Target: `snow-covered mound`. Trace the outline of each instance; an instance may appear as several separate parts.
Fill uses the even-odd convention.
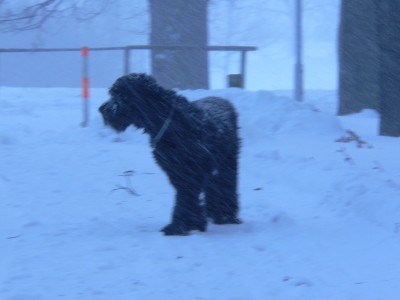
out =
[[[206,91],[182,91],[181,93],[192,100],[211,95],[214,95],[228,99],[234,103],[239,113],[243,133],[242,134],[246,139],[244,140],[262,139],[271,134],[296,133],[307,131],[308,134],[319,135],[326,135],[340,132],[340,128],[335,118],[331,115],[320,111],[307,103],[299,103],[287,97],[282,96],[278,96],[271,92],[267,91],[263,91],[251,92],[240,89],[233,88],[229,89]]]
[[[166,176],[154,162],[147,136],[132,127],[119,135],[104,126],[96,108],[108,98],[107,89],[92,89],[90,103],[90,125],[85,128],[80,126],[82,119],[82,102],[79,89],[0,88],[0,299],[10,300],[65,299],[256,299],[399,299],[400,239],[400,177],[399,138],[377,137],[378,114],[371,111],[340,118],[334,116],[335,93],[328,91],[306,92],[305,103],[294,102],[287,92],[249,91],[238,89],[178,91],[192,100],[212,95],[230,99],[238,109],[243,143],[240,160],[240,196],[242,225],[222,226],[210,225],[206,233],[195,232],[189,237],[165,237],[158,230],[169,222],[174,194]],[[347,135],[346,130],[352,130],[367,144],[359,149],[356,141],[336,142]],[[139,195],[135,197],[127,188]]]

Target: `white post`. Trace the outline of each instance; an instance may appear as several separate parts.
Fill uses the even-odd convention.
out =
[[[302,53],[302,9],[301,0],[295,0],[295,52],[296,56],[295,71],[295,99],[298,101],[303,101],[303,76]]]

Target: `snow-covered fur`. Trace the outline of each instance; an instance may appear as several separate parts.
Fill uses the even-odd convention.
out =
[[[165,89],[158,84],[152,76],[132,73],[121,77],[113,84],[109,91],[111,98],[99,108],[105,123],[119,132],[123,131],[131,124],[138,128],[143,128],[145,132],[149,134],[155,160],[167,174],[171,183],[176,190],[176,200],[171,224],[162,229],[165,235],[187,235],[192,230],[206,231],[208,217],[214,224],[237,224],[241,223],[237,216],[239,210],[237,191],[238,154],[240,141],[238,137],[237,114],[232,104],[227,100],[215,97],[210,97],[191,102],[184,97],[171,90]]]

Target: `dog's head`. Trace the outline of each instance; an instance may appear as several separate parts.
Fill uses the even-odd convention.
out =
[[[129,125],[133,125],[138,128],[145,128],[148,116],[148,112],[151,111],[154,104],[151,103],[154,97],[162,88],[159,86],[154,78],[145,74],[139,74],[133,73],[128,75],[118,78],[109,90],[110,99],[101,105],[99,109],[100,113],[102,114],[105,125],[110,126],[118,132],[124,131]]]

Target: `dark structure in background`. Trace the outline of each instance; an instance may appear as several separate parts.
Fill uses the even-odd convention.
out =
[[[244,86],[243,75],[241,74],[232,74],[228,75],[228,87],[234,87],[243,88]]]
[[[339,87],[339,96],[340,100],[338,112],[339,115],[344,115],[356,113],[366,108],[379,110],[378,91],[378,51],[375,15],[375,0],[342,0],[340,25],[339,30]]]
[[[340,29],[339,30],[339,77],[339,116],[358,112],[366,108],[376,109],[381,114],[380,135],[389,136],[400,136],[400,24],[399,20],[400,12],[400,0],[342,0]]]
[[[380,106],[381,119],[380,130],[380,135],[391,136],[400,136],[400,20],[400,0],[376,0],[377,27],[379,51],[379,98],[381,99]]]
[[[203,47],[207,46],[208,35],[207,34],[207,10],[208,0],[149,0],[151,17],[151,23],[150,46],[198,46]],[[200,49],[198,50],[152,50],[152,74],[162,86],[168,88],[191,89],[209,89],[208,74],[208,62],[207,51]]]

